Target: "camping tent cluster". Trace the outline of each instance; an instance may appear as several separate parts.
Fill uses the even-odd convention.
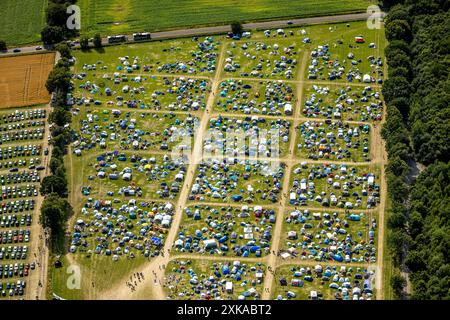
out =
[[[74,97],[70,99],[69,104],[74,104],[80,106],[101,105],[105,104],[109,106],[123,107],[158,110],[162,109],[169,110],[193,111],[205,108],[205,97],[210,89],[210,85],[208,81],[204,79],[192,78],[182,76],[171,78],[165,77],[161,78],[153,76],[148,77],[144,76],[129,75],[117,71],[112,74],[106,74],[96,80],[90,80],[82,81],[86,78],[90,79],[90,73],[83,72],[76,75],[79,84]]]
[[[95,171],[95,174],[88,175],[88,180],[94,183],[97,179],[97,185],[103,189],[110,188],[107,192],[107,196],[122,195],[129,197],[145,195],[148,198],[165,198],[174,199],[181,189],[181,185],[184,179],[187,168],[183,161],[177,159],[173,160],[169,155],[150,157],[144,157],[139,154],[120,153],[117,151],[112,151],[104,154],[98,155],[92,167]],[[85,186],[81,190],[85,196],[89,196],[92,188]],[[104,182],[106,179],[109,183]]]
[[[201,206],[198,205],[185,208],[183,218],[177,240],[174,243],[175,249],[184,252],[204,254],[233,255],[246,257],[252,255],[259,257],[269,252],[272,235],[272,226],[275,222],[275,210],[271,209],[265,209],[261,206],[250,207],[245,205],[240,208],[223,206],[219,207]]]
[[[308,165],[305,161],[300,165],[295,167],[292,173],[294,179],[290,189],[289,200],[292,205],[310,205],[314,206],[321,205],[327,207],[336,207],[350,209],[364,207],[368,209],[375,207],[379,200],[380,195],[379,190],[379,185],[375,183],[375,174],[367,171],[367,167],[350,167],[344,164],[326,164]]]
[[[326,120],[324,121],[309,121],[301,123],[298,128],[300,138],[297,145],[301,155],[310,159],[323,159],[338,160],[351,159],[358,161],[364,159],[369,160],[369,134],[370,128],[369,124],[352,125],[346,122]]]
[[[110,256],[116,262],[120,257],[134,258],[139,254],[148,257],[158,255],[160,249],[164,242],[164,236],[171,224],[174,211],[173,203],[152,202],[140,201],[131,198],[126,204],[119,201],[89,199],[81,210],[81,216],[74,225],[70,249],[72,253],[79,251],[85,252],[88,257],[94,254]]]
[[[376,254],[375,235],[377,224],[375,218],[368,223],[368,217],[363,213],[343,213],[333,212],[331,213],[318,211],[300,210],[296,209],[289,212],[285,218],[285,248],[288,253],[293,256],[299,255],[303,259],[313,259],[317,261],[326,261],[328,260],[340,262],[376,262]]]
[[[365,57],[370,68],[364,67],[364,63],[359,56],[361,49],[358,44],[349,44],[349,51],[345,59],[331,52],[334,50],[338,52],[343,49],[344,44],[342,40],[338,40],[332,49],[328,44],[319,45],[311,51],[311,57],[310,64],[308,68],[308,79],[327,80],[331,81],[339,79],[344,79],[349,82],[357,81],[359,82],[372,83],[376,82],[381,84],[383,80],[383,61],[381,57],[376,57],[372,55]],[[375,52],[376,46],[372,42],[368,47]]]
[[[262,292],[262,286],[264,278],[265,267],[262,263],[248,264],[237,260],[232,262],[214,262],[210,264],[202,265],[195,264],[190,261],[174,260],[168,266],[168,271],[166,277],[166,284],[169,291],[169,297],[176,299],[199,299],[203,300],[222,299],[244,300],[249,299],[260,299]]]
[[[85,118],[81,120],[80,130],[76,132],[74,138],[77,149],[82,150],[89,150],[98,147],[104,149],[119,148],[125,150],[129,149],[138,150],[172,150],[173,146],[180,144],[187,137],[193,137],[195,124],[199,121],[199,118],[191,115],[162,114],[145,112],[127,112],[123,114],[120,110],[112,110],[113,118],[109,116],[110,110],[103,110],[102,115],[96,110],[92,112],[88,110]]]
[[[202,42],[198,42],[197,50],[193,50],[191,53],[191,59],[187,61],[170,61],[168,63],[144,66],[144,71],[150,71],[155,68],[158,72],[167,73],[181,73],[194,74],[206,72],[211,74],[215,71],[218,55],[217,51],[220,44],[219,42],[215,42],[213,37],[206,37]],[[163,53],[180,50],[180,48],[171,47],[167,49],[163,49]]]
[[[248,77],[261,77],[259,78],[276,77],[290,79],[294,77],[297,66],[297,59],[299,55],[298,50],[294,44],[287,45],[276,43],[260,41],[250,41],[237,45],[234,41],[231,45],[232,48],[226,52],[227,56],[225,60],[224,71],[232,73],[239,71],[239,76]]]
[[[284,299],[307,298],[314,300],[330,299],[345,300],[371,300],[374,293],[372,282],[374,281],[374,271],[362,267],[330,266],[315,265],[315,268],[299,266],[288,267],[284,273],[287,275],[277,277],[280,285],[285,294],[279,294],[276,299],[280,300]],[[308,290],[313,286],[314,290]]]
[[[295,102],[293,89],[291,85],[282,81],[266,81],[259,83],[248,83],[241,80],[230,80],[221,82],[219,96],[217,100],[215,108],[220,111],[231,112],[239,112],[247,114],[280,115],[292,115]]]
[[[292,123],[289,121],[280,119],[274,120],[267,120],[261,117],[255,116],[243,118],[234,118],[219,116],[210,119],[209,124],[209,132],[212,136],[204,141],[204,153],[208,152],[211,154],[215,154],[217,150],[223,150],[227,155],[242,156],[249,155],[252,157],[272,157],[277,158],[287,151],[289,139],[289,130]]]
[[[282,188],[282,181],[284,170],[284,165],[279,163],[274,164],[267,161],[238,160],[237,158],[223,159],[212,158],[201,162],[198,167],[196,176],[188,200],[205,201],[230,202],[245,202],[250,203],[257,202],[262,203],[277,202]],[[273,167],[278,167],[274,171]]]
[[[303,106],[303,114],[308,117],[323,117],[329,119],[338,119],[349,120],[368,121],[375,120],[380,121],[382,118],[383,105],[380,93],[372,90],[372,87],[367,86],[359,92],[355,92],[350,86],[342,87],[331,93],[329,87],[324,87],[317,85],[311,85],[312,93],[306,97]]]

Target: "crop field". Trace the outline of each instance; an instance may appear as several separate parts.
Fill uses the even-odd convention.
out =
[[[24,56],[0,58],[0,67],[1,71],[0,76],[0,108],[4,108],[33,105],[47,103],[50,99],[50,95],[45,87],[45,83],[50,72],[54,64],[54,53],[49,54],[43,54]]]
[[[376,262],[376,249],[375,244],[377,225],[377,221],[376,217],[373,213],[355,212],[345,212],[333,210],[326,210],[290,209],[285,214],[281,238],[281,250],[289,253],[294,257],[298,257],[303,260],[328,261],[334,261],[350,263],[365,262]]]
[[[275,222],[275,210],[271,209],[265,209],[260,206],[227,207],[194,205],[184,209],[183,218],[179,230],[179,235],[174,245],[177,252],[184,253],[188,252],[202,254],[210,254],[238,256],[263,256],[270,252],[270,243],[272,236],[272,229]],[[205,248],[204,241],[214,239],[214,243]]]
[[[47,6],[47,0],[23,0],[19,1],[15,0],[2,0],[2,10],[0,10],[0,39],[4,40],[9,46],[35,43],[40,41],[41,37],[40,33],[45,24],[45,9]]]
[[[166,285],[169,297],[173,299],[195,300],[202,299],[207,300],[221,297],[222,298],[228,300],[244,299],[253,300],[260,298],[262,293],[262,287],[266,266],[261,263],[247,263],[239,260],[231,261],[220,261],[184,260],[178,259],[170,262],[167,268],[166,281]],[[231,287],[227,287],[227,283],[231,283]]]
[[[383,55],[382,30],[370,30],[361,22],[287,28],[283,30],[255,31],[240,40],[219,36],[159,41],[106,47],[101,50],[74,51],[73,79],[74,89],[70,97],[73,139],[67,158],[71,202],[76,213],[70,225],[70,252],[62,260],[67,264],[79,264],[85,273],[80,292],[66,289],[64,270],[54,269],[53,291],[64,298],[223,299],[306,299],[315,289],[325,299],[373,298],[375,293],[363,287],[365,271],[379,261],[378,233],[384,191],[381,154],[377,146],[384,111],[378,76],[365,82],[355,76],[351,82],[345,75],[330,79],[325,76],[330,70],[321,69],[316,79],[308,79],[308,69],[314,58],[311,53],[320,46],[342,39],[342,48],[355,43],[355,37],[361,35],[366,40],[354,48],[355,60]],[[123,22],[115,25],[117,33],[126,25],[127,7],[132,8],[133,0],[101,5],[123,10]],[[379,65],[355,64],[362,73],[385,70],[384,60]],[[330,59],[338,59],[348,69],[346,49],[330,51]],[[323,274],[306,270],[323,263]],[[304,273],[295,276],[288,268],[295,267]],[[293,278],[301,280],[302,286],[290,285]],[[280,284],[279,274],[287,278],[287,285]],[[110,287],[100,283],[106,279],[111,283]],[[279,154],[271,148],[278,144]],[[278,129],[278,136],[270,135]]]
[[[301,300],[351,300],[356,295],[364,300],[369,299],[374,296],[375,290],[373,287],[374,271],[363,267],[344,266],[336,265],[331,266],[318,264],[314,267],[297,265],[287,265],[277,268],[275,279],[277,286],[273,293],[273,298],[277,298]]]
[[[82,29],[84,33],[92,35],[96,32],[107,34],[129,33],[139,31],[152,31],[177,28],[187,28],[199,25],[230,23],[236,20],[241,21],[266,20],[280,19],[290,17],[304,17],[354,12],[364,12],[373,1],[363,0],[345,0],[338,2],[327,0],[316,1],[312,0],[293,1],[285,0],[252,0],[246,1],[224,0],[215,1],[211,0],[168,0],[163,2],[152,0],[148,1],[128,0],[124,1],[96,0],[79,0],[78,4],[82,10]]]

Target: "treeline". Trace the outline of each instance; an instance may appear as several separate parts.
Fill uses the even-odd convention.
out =
[[[64,248],[64,234],[68,217],[73,213],[70,204],[67,200],[68,192],[68,186],[66,169],[64,165],[64,156],[67,152],[67,146],[70,142],[70,128],[71,114],[67,107],[67,96],[71,87],[71,75],[70,68],[72,55],[70,49],[67,44],[61,43],[56,46],[56,50],[61,54],[61,58],[50,73],[46,85],[47,90],[53,94],[52,101],[52,110],[49,117],[52,151],[50,165],[51,174],[43,179],[41,183],[41,193],[46,196],[42,206],[40,219],[43,226],[51,229],[52,247],[55,252],[62,252]]]
[[[68,39],[77,35],[78,30],[72,30],[67,27],[67,21],[71,14],[67,12],[67,7],[71,5],[76,4],[77,0],[49,0],[48,5],[46,11],[46,25],[41,32],[41,38],[43,43],[47,45],[52,45]]]
[[[448,106],[450,85],[448,72],[450,61],[449,57],[450,43],[448,36],[450,30],[449,1],[440,0],[428,1],[386,1],[391,7],[387,16],[385,26],[386,37],[389,43],[385,51],[388,67],[388,78],[384,83],[382,92],[387,106],[387,118],[381,134],[385,140],[389,160],[386,170],[389,198],[391,202],[387,220],[388,229],[387,244],[394,264],[398,269],[404,262],[411,272],[410,278],[413,289],[413,298],[422,299],[449,298],[450,268],[448,255],[450,246],[450,236],[442,237],[442,232],[450,233],[448,206],[449,149],[450,111]],[[411,185],[410,172],[410,164],[415,161],[428,166]],[[390,279],[395,295],[399,297],[406,282],[397,274]],[[435,246],[437,238],[444,241],[442,245]]]

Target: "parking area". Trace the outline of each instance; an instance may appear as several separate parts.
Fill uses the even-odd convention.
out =
[[[30,273],[35,272],[36,266],[35,252],[32,252],[32,243],[38,235],[33,231],[39,218],[36,206],[36,200],[39,194],[40,184],[45,169],[44,159],[48,154],[48,150],[44,148],[47,111],[44,107],[35,108],[5,109],[0,111],[0,175],[1,193],[0,216],[0,299],[13,299],[24,298]]]

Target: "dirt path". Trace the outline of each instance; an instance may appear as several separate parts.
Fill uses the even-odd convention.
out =
[[[279,246],[286,207],[288,196],[290,179],[292,168],[291,162],[295,160],[295,150],[297,135],[296,129],[299,124],[300,120],[303,90],[303,86],[300,82],[297,86],[296,96],[297,99],[295,109],[293,128],[293,133],[290,142],[287,160],[289,161],[286,165],[279,208],[272,238],[272,252],[269,257],[266,275],[264,281],[264,290],[261,299],[266,300],[270,299],[277,261],[277,255],[279,251]],[[301,64],[298,71],[297,80],[302,80],[304,72],[306,67],[309,54],[308,51],[303,52]]]
[[[39,193],[35,201],[35,210],[33,213],[32,224],[30,230],[31,237],[32,240],[30,246],[30,258],[36,262],[36,269],[31,271],[28,280],[25,296],[27,300],[42,300],[46,299],[47,272],[49,253],[46,235],[42,227],[39,222],[40,211],[44,198],[44,196]],[[52,148],[48,141],[49,133],[48,121],[46,121],[44,135],[42,145],[42,165],[46,168],[41,177],[41,181],[46,176],[50,175],[49,165]],[[47,105],[45,109],[47,114],[47,120],[51,109],[50,105]],[[44,152],[45,148],[48,148],[49,154],[45,157]]]

